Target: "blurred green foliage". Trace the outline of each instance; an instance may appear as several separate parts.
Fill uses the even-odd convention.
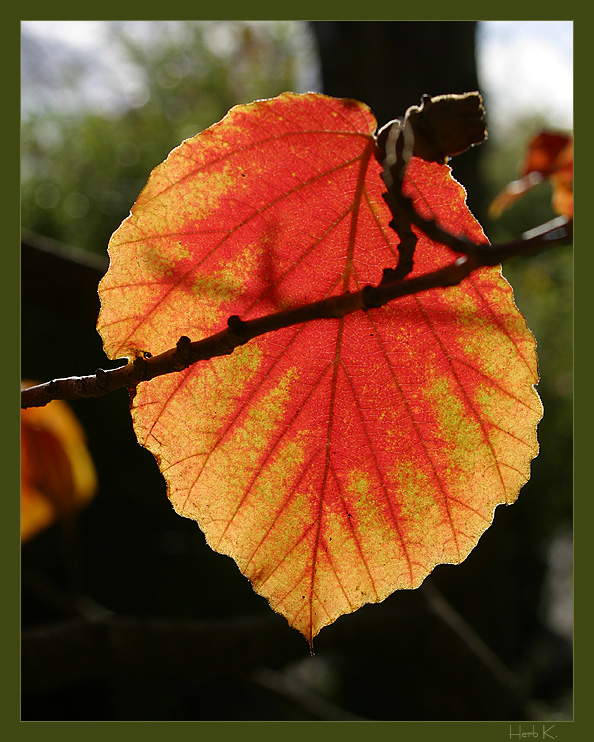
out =
[[[289,22],[252,23],[246,22],[112,22],[109,29],[110,56],[116,53],[122,60],[121,75],[127,77],[128,107],[118,112],[99,113],[86,106],[74,111],[44,106],[24,114],[22,125],[22,223],[25,228],[74,246],[104,254],[110,236],[126,216],[152,171],[174,147],[222,118],[233,105],[295,89],[299,68],[308,39],[303,25]],[[72,73],[62,83],[76,82],[76,73]]]
[[[540,379],[538,388],[545,410],[539,429],[539,442],[546,455],[538,457],[533,464],[531,481],[526,486],[545,500],[537,511],[542,518],[541,535],[546,538],[559,528],[572,523],[572,457],[573,384],[572,377],[573,355],[573,248],[566,246],[525,259],[513,260],[503,266],[503,273],[514,289],[515,302],[524,315],[537,343]],[[483,161],[483,176],[489,201],[508,183],[518,177],[529,139],[539,131],[550,127],[545,119],[518,119],[508,129],[486,143]],[[552,189],[547,181],[526,194],[495,220],[488,221],[483,225],[491,242],[505,242],[556,217],[551,206]]]

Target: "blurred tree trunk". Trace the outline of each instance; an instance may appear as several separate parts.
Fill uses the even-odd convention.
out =
[[[367,103],[373,111],[380,125],[403,114],[410,105],[417,104],[423,94],[437,95],[479,90],[475,56],[475,36],[477,23],[472,21],[316,21],[311,23],[319,46],[323,92],[336,97],[351,97]],[[453,164],[455,177],[467,188],[469,208],[481,222],[484,214],[483,190],[479,169],[481,151],[480,147],[456,158]]]

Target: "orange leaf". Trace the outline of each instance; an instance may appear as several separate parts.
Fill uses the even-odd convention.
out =
[[[490,217],[496,218],[515,201],[544,180],[549,179],[553,187],[552,205],[555,212],[564,216],[573,217],[573,136],[555,132],[543,131],[533,137],[528,144],[525,160],[521,169],[522,177],[508,184],[494,200],[489,209]]]
[[[24,409],[21,413],[21,540],[26,541],[51,524],[58,518],[66,516],[88,503],[96,491],[97,483],[95,469],[85,443],[84,433],[78,421],[65,402],[54,401],[44,407]]]
[[[311,642],[323,626],[369,602],[381,601],[397,589],[417,587],[437,563],[463,561],[492,520],[496,504],[513,502],[529,476],[530,462],[537,452],[536,426],[543,410],[536,394],[537,370],[534,341],[498,268],[484,268],[458,286],[407,297],[381,308],[288,328],[252,340],[233,353],[139,385],[131,410],[138,441],[154,453],[168,484],[168,495],[179,514],[196,519],[213,549],[232,556],[257,591]],[[99,286],[102,306],[98,327],[110,357],[166,350],[183,334],[195,341],[222,329],[231,313],[246,319],[379,282],[383,268],[395,266],[398,238],[387,226],[392,217],[382,198],[381,168],[373,158],[375,119],[365,104],[318,95],[288,95],[235,108],[219,123],[181,145],[155,170],[132,210],[110,241],[110,269]],[[411,158],[405,187],[421,214],[434,216],[447,230],[484,242],[483,232],[465,206],[464,193],[447,166]],[[454,259],[448,250],[420,234],[412,276],[433,270]]]

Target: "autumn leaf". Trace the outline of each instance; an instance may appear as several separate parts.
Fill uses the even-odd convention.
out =
[[[573,136],[559,132],[543,131],[531,138],[528,144],[524,162],[521,169],[521,178],[510,183],[498,194],[489,207],[489,213],[492,218],[498,218],[501,213],[527,192],[544,181],[550,180],[552,187],[552,207],[557,214],[573,218]]]
[[[56,400],[44,407],[21,410],[21,541],[26,541],[59,519],[70,515],[90,501],[97,490],[97,477],[91,457],[87,448],[83,429],[66,402]],[[24,382],[24,386],[29,386],[32,382]]]
[[[168,495],[177,512],[198,522],[212,548],[233,558],[258,592],[311,642],[323,626],[367,603],[381,601],[397,589],[417,587],[437,564],[462,562],[491,522],[497,504],[514,502],[537,452],[536,427],[543,411],[533,385],[537,382],[535,343],[498,268],[483,268],[457,286],[402,298],[384,307],[287,328],[256,338],[225,356],[138,385],[131,411],[138,441],[155,455],[168,486]],[[110,267],[100,286],[101,310],[98,327],[110,358],[155,354],[174,346],[182,334],[196,341],[224,328],[230,314],[248,319],[380,282],[383,268],[396,265],[398,238],[390,228],[380,166],[374,158],[375,119],[365,104],[313,94],[283,96],[234,108],[222,121],[181,145],[151,175],[131,212],[110,240]],[[483,232],[465,205],[465,194],[447,166],[411,158],[404,186],[419,212],[454,233],[485,243]],[[419,233],[412,277],[451,263],[453,253]]]

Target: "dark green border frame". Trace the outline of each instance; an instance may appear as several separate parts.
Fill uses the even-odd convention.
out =
[[[0,723],[8,739],[93,740],[113,735],[119,739],[141,734],[144,740],[161,739],[164,734],[185,739],[246,739],[297,741],[305,735],[321,739],[360,740],[364,738],[390,741],[522,742],[517,722],[298,722],[20,722],[19,619],[19,553],[17,484],[19,478],[16,392],[19,382],[20,332],[15,320],[15,305],[20,306],[20,284],[13,278],[20,275],[19,253],[16,247],[20,238],[19,189],[5,186],[2,200],[5,230],[2,299],[3,335],[8,341],[7,363],[2,364],[3,385],[3,449],[10,474],[4,489],[8,515],[3,520],[4,609],[3,614],[3,682]],[[584,241],[579,216],[591,191],[588,181],[589,131],[580,138],[580,123],[589,112],[587,96],[575,96],[578,163],[576,170],[578,268],[575,272],[575,420],[575,541],[576,629],[574,722],[522,722],[520,731],[537,733],[523,739],[546,741],[543,730],[560,742],[585,739],[590,725],[589,713],[591,641],[587,628],[593,624],[588,563],[592,556],[589,529],[592,501],[585,463],[590,452],[590,421],[593,415],[588,370],[591,362],[589,345],[592,289],[585,285],[593,271],[594,249]],[[101,19],[136,16],[141,8],[123,8],[121,3],[103,2],[101,6],[64,3],[48,5],[34,2],[24,12],[5,8],[2,14],[4,42],[2,46],[5,100],[2,126],[6,144],[3,154],[9,169],[8,183],[19,182],[19,156],[14,141],[19,141],[20,97],[20,21],[27,19]],[[235,1],[217,6],[217,18],[277,19],[281,18],[328,19],[346,15],[349,20],[365,20],[359,14],[373,14],[372,19],[419,20],[418,15],[409,11],[417,9],[381,0],[370,5],[345,8],[344,4],[301,1],[291,14],[268,3],[239,3]],[[589,65],[589,21],[581,10],[573,9],[577,87]],[[143,18],[161,19],[159,12],[166,9],[167,17],[212,17],[208,7],[178,3],[162,8],[155,5],[145,8]],[[531,14],[516,4],[498,2],[496,8],[498,18],[488,15],[479,20],[525,19]],[[433,2],[422,4],[423,20],[442,18],[447,6]],[[455,13],[460,20],[473,19],[478,7],[466,6]],[[556,5],[549,19],[558,21],[560,8]],[[539,2],[536,12],[545,10]]]

